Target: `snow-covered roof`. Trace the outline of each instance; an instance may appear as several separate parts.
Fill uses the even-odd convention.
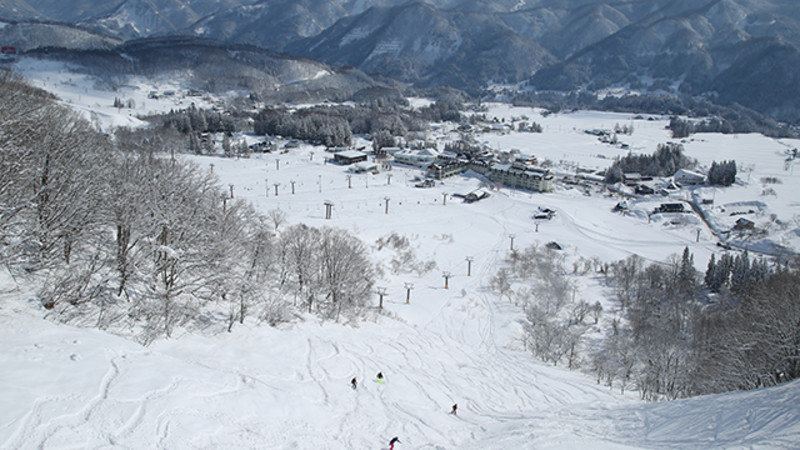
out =
[[[348,151],[343,151],[336,153],[336,156],[342,158],[350,159],[354,159],[363,157],[367,156],[366,153],[354,150],[346,150]]]
[[[703,174],[685,169],[680,169],[675,172],[674,177],[677,178],[694,178],[703,179],[706,177]]]

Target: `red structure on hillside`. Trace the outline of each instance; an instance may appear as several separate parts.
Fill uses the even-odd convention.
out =
[[[6,61],[15,59],[17,54],[16,48],[12,46],[3,46],[0,50],[0,60],[4,60]]]

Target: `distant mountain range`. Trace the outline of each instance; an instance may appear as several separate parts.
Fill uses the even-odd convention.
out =
[[[422,87],[447,85],[475,92],[494,84],[555,91],[600,90],[617,87],[646,92],[682,93],[710,98],[721,103],[735,102],[784,120],[800,121],[800,9],[794,0],[502,0],[479,1],[433,0],[412,2],[405,0],[222,0],[93,0],[6,0],[0,7],[0,17],[14,21],[67,22],[105,37],[85,42],[89,46],[111,45],[116,40],[185,35],[254,46],[313,59],[337,66],[352,66],[364,72],[394,78]],[[10,33],[24,24],[17,22],[0,30],[2,44],[26,47],[25,33]],[[72,37],[52,45],[75,41]]]
[[[378,93],[392,87],[377,82],[356,68],[341,68],[305,58],[276,53],[254,46],[227,43],[194,37],[169,36],[169,37],[132,40],[110,48],[72,49],[48,47],[29,50],[25,56],[62,61],[112,86],[123,84],[128,77],[148,77],[181,81],[187,88],[216,93],[238,92],[269,102],[302,102],[328,100],[344,101],[356,96],[360,91]]]

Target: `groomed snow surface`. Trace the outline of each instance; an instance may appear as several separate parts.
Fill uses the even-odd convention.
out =
[[[76,328],[43,320],[30,286],[5,274],[0,281],[0,400],[0,448],[144,448],[385,449],[393,435],[401,438],[395,449],[457,449],[800,448],[800,383],[790,383],[774,388],[654,404],[640,402],[637,395],[598,385],[591,376],[539,363],[523,350],[520,338],[521,309],[486,288],[514,241],[515,249],[555,241],[563,245],[569,261],[581,257],[615,261],[634,253],[659,262],[689,246],[701,271],[711,253],[720,251],[716,236],[700,221],[647,220],[646,214],[620,215],[611,211],[618,199],[563,186],[550,195],[503,189],[472,205],[442,194],[467,193],[481,185],[476,177],[454,177],[430,189],[414,189],[412,179],[419,170],[399,167],[388,173],[353,175],[349,189],[344,167],[323,163],[323,149],[304,146],[285,154],[256,155],[245,160],[193,156],[194,163],[217,173],[223,186],[234,184],[235,197],[250,200],[263,212],[278,208],[287,213],[289,224],[338,227],[354,232],[369,246],[393,231],[409,239],[419,261],[435,261],[438,268],[426,273],[391,273],[386,250],[373,253],[386,270],[378,285],[387,289],[383,310],[377,319],[353,325],[322,323],[312,316],[277,329],[253,319],[226,334],[223,323],[203,333],[180,333],[146,347],[100,331]],[[598,142],[581,131],[630,121],[630,115],[579,113],[543,118],[528,110],[533,119],[547,126],[544,134],[487,135],[486,140],[503,149],[517,148],[543,159],[604,167],[621,151]],[[751,177],[758,176],[759,167],[780,167],[778,193],[763,202],[786,223],[792,224],[797,206],[791,199],[799,176],[783,170],[782,143],[761,137],[734,138],[706,135],[701,142],[687,143],[687,152],[703,161],[744,158],[760,148]],[[662,121],[637,121],[630,144],[649,153],[668,138]],[[610,313],[615,307],[597,282],[579,282],[579,297],[602,301]],[[533,212],[540,206],[557,210],[557,216],[535,227]],[[761,187],[741,183],[738,196],[744,199]],[[325,200],[334,202],[332,219],[325,220]],[[519,113],[496,105],[489,115]],[[385,385],[373,381],[380,370],[386,378]],[[407,305],[405,283],[414,283]],[[452,273],[445,290],[442,272]],[[475,259],[468,277],[466,257]],[[458,403],[458,416],[449,414],[452,404]],[[349,384],[354,376],[360,381],[355,391]],[[720,189],[717,200],[731,194]],[[788,237],[781,242],[797,249]]]

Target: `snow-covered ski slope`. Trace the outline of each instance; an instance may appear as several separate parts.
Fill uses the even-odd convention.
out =
[[[42,320],[29,285],[5,277],[0,284],[0,400],[0,448],[133,448],[383,449],[394,435],[402,439],[395,449],[444,449],[799,448],[800,442],[800,383],[791,383],[775,388],[656,404],[640,403],[635,392],[623,395],[595,383],[593,377],[536,362],[520,344],[520,308],[486,288],[513,241],[515,249],[554,241],[564,246],[568,258],[587,257],[611,262],[635,253],[657,262],[689,246],[701,271],[719,239],[699,220],[647,219],[645,212],[661,200],[638,200],[629,216],[610,211],[618,199],[565,186],[548,195],[503,189],[472,205],[444,194],[467,193],[481,184],[476,177],[454,177],[430,189],[414,189],[411,179],[419,170],[397,167],[389,174],[352,175],[349,188],[344,167],[323,163],[323,149],[303,146],[286,154],[256,155],[249,159],[190,157],[202,168],[215,171],[223,186],[234,185],[234,196],[251,201],[261,210],[282,209],[291,224],[338,227],[354,232],[368,245],[393,232],[409,239],[419,261],[436,261],[433,271],[392,273],[386,263],[392,253],[374,250],[374,258],[386,269],[377,286],[386,287],[383,314],[375,321],[346,325],[318,322],[314,317],[277,329],[251,321],[225,334],[223,325],[209,327],[205,333],[183,333],[145,347],[100,331],[79,329]],[[757,136],[702,135],[686,145],[689,154],[707,164],[713,159],[751,160],[755,169],[734,188],[716,191],[716,202],[763,202],[761,221],[774,212],[787,226],[765,237],[797,249],[796,196],[800,175],[784,168],[783,148],[799,145],[796,141],[777,141]],[[631,115],[588,112],[541,117],[528,110],[530,117],[545,126],[545,134],[485,134],[484,139],[496,147],[519,150],[559,163],[602,167],[623,150],[600,143],[581,130],[630,123]],[[637,121],[629,142],[635,151],[651,152],[668,138],[664,120]],[[87,84],[67,100],[88,111],[95,104],[111,104],[115,93],[95,93]],[[579,282],[576,295],[614,307],[597,282]],[[780,176],[774,195],[762,196],[758,178]],[[536,224],[532,215],[539,205],[557,210],[555,218]],[[489,113],[501,116],[522,113],[497,104]],[[121,123],[112,108],[95,117]],[[334,202],[332,219],[324,219],[324,201]],[[385,385],[371,382],[379,370],[387,377]],[[406,283],[413,283],[410,304],[406,304]],[[448,414],[453,403],[458,403],[458,417]],[[360,381],[357,391],[349,386],[354,375]],[[467,257],[473,257],[471,276],[467,276]],[[443,272],[452,273],[445,290]],[[83,97],[93,103],[77,105]]]

